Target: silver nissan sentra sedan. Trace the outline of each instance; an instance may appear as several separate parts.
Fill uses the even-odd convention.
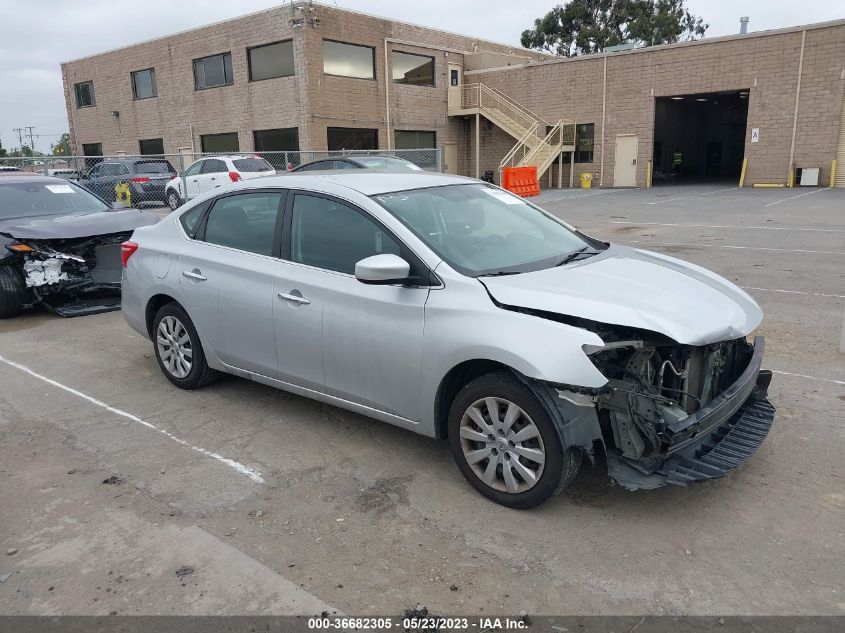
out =
[[[763,338],[746,339],[762,320],[761,310],[745,292],[711,272],[671,257],[608,243],[587,235],[521,198],[488,183],[447,175],[358,171],[269,177],[220,188],[191,202],[156,225],[138,228],[123,246],[122,311],[131,327],[151,340],[163,374],[177,387],[194,390],[211,382],[222,371],[342,407],[429,436],[447,439],[459,469],[474,488],[495,502],[515,508],[534,507],[565,488],[575,477],[583,456],[606,465],[612,481],[631,490],[680,485],[723,476],[755,453],[771,427],[775,411],[766,398],[771,372],[762,371]]]

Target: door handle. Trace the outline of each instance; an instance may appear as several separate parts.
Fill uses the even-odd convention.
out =
[[[196,271],[183,271],[183,275],[184,277],[198,281],[206,281],[207,277],[203,276],[200,272]]]
[[[284,300],[299,304],[306,305],[310,304],[310,301],[299,294],[292,294],[279,292],[278,297]]]
[[[210,180],[215,181],[216,179],[215,177],[211,177]]]

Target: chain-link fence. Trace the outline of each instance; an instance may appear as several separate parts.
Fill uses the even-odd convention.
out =
[[[319,162],[313,169],[375,168],[392,170],[417,168],[428,171],[441,172],[441,153],[439,149],[415,149],[411,150],[370,150],[210,153],[152,155],[0,157],[0,178],[5,173],[29,173],[59,177],[74,181],[110,203],[117,202],[127,206],[168,206],[174,209],[189,200],[214,188],[234,182],[293,171],[307,164]],[[402,159],[405,163],[384,157]]]

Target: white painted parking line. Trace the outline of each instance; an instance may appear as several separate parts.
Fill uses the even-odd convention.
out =
[[[811,380],[824,382],[831,383],[839,385],[845,385],[845,381],[818,377],[794,373],[776,370],[772,370],[772,373],[807,379]]]
[[[786,198],[781,199],[764,205],[764,208],[775,206],[782,203],[806,196],[812,195],[827,190],[825,189],[817,189],[812,191],[811,191],[800,194]]]
[[[700,244],[678,243],[669,243],[648,241],[636,240],[629,240],[624,243],[637,244],[642,244],[660,246],[679,246],[695,248],[714,248],[767,251],[801,253],[836,255],[841,255],[845,256],[845,252],[828,251],[824,251],[804,249],[787,249],[764,247],[756,247],[732,245],[724,245],[705,243]]]
[[[622,192],[625,191],[633,191],[629,189],[610,189],[606,190],[594,191],[590,193],[586,193],[566,196],[557,198],[538,198],[536,202],[550,202],[574,199],[579,199]]]
[[[845,298],[845,295],[818,293],[777,289],[739,286],[745,290],[751,290],[769,292],[810,296],[833,298]]]
[[[264,483],[264,479],[259,472],[241,463],[200,447],[195,446],[165,430],[158,427],[132,414],[111,406],[106,403],[40,374],[23,365],[0,356],[0,362],[19,370],[35,378],[87,401],[116,415],[123,417],[159,433],[177,443],[206,456],[221,462],[258,483]]]
[[[765,230],[813,232],[838,233],[845,233],[845,229],[828,229],[797,227],[750,226],[742,225],[714,225],[671,223],[647,222],[621,221],[610,221],[611,224],[636,225],[694,228],[729,229],[742,229]],[[602,221],[593,218],[580,221]]]
[[[655,205],[670,202],[682,200],[690,198],[701,197],[715,194],[717,193],[739,189],[739,186],[715,190],[706,192],[673,198],[649,202],[650,205]]]

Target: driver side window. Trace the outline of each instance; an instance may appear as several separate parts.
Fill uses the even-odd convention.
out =
[[[377,225],[355,209],[335,200],[302,194],[297,194],[294,200],[291,233],[291,261],[348,274],[354,274],[356,263],[369,256],[386,253],[400,255],[400,247],[394,239]]]

